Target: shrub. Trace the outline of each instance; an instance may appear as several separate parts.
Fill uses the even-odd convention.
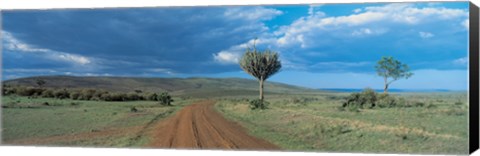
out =
[[[110,95],[110,101],[126,101],[127,99],[127,95],[124,93],[113,93],[111,94]]]
[[[131,107],[130,111],[133,112],[137,112],[139,110],[135,107]]]
[[[99,100],[97,101],[102,100],[102,95],[104,94],[108,94],[108,92],[104,91],[95,91],[95,94],[94,92],[91,99],[94,100]]]
[[[378,98],[376,102],[378,107],[381,108],[389,108],[397,106],[397,99],[394,97],[388,94],[380,94],[378,97]]]
[[[16,88],[10,87],[12,86],[6,85],[4,84],[2,88],[2,95],[7,95],[16,94],[15,89]]]
[[[346,100],[342,105],[342,107],[357,108],[363,108],[369,106],[367,107],[371,108],[375,107],[377,99],[377,95],[373,89],[367,88],[365,90],[359,93],[353,93],[348,96]]]
[[[70,97],[72,100],[76,100],[79,99],[80,95],[80,92],[76,91],[75,91],[71,93],[70,92]]]
[[[90,100],[93,96],[95,94],[96,90],[92,89],[83,89],[81,92],[79,99],[80,100]]]
[[[151,93],[147,95],[146,99],[152,101],[157,101],[158,97],[159,96],[155,93]]]
[[[249,106],[251,110],[260,109],[267,109],[269,104],[268,102],[263,100],[257,99],[253,100],[252,101],[251,99],[250,104]]]
[[[32,87],[17,87],[15,92],[17,92],[15,93],[21,96],[32,96],[36,94],[37,95],[41,95],[44,90],[44,89]]]
[[[127,99],[131,101],[134,100],[139,100],[140,98],[140,96],[138,94],[134,93],[131,93],[127,94]]]
[[[360,97],[361,95],[361,98],[363,98],[364,103],[365,101],[364,105],[368,105],[371,108],[375,107],[375,104],[377,100],[377,94],[374,90],[370,88],[366,88],[366,90],[365,88],[363,92],[362,90]],[[363,105],[361,105],[361,108],[363,108]]]
[[[53,92],[54,97],[60,99],[70,98],[68,97],[70,96],[68,91],[65,89],[61,90],[57,90]]]
[[[169,96],[168,92],[164,92],[159,95],[157,100],[159,101],[161,105],[169,106],[173,105],[171,103],[174,101],[170,95]]]
[[[41,96],[45,98],[53,98],[54,96],[54,90],[52,89],[48,89],[46,90],[43,92],[42,92]]]

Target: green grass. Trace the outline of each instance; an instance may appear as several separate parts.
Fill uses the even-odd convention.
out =
[[[249,110],[247,100],[240,98],[223,99],[217,102],[216,109],[232,120],[237,121],[249,129],[252,135],[268,140],[286,150],[305,151],[383,153],[445,154],[468,154],[468,106],[466,102],[466,93],[407,93],[397,94],[411,101],[418,101],[426,103],[424,107],[397,108],[369,109],[364,109],[359,112],[342,111],[338,109],[342,101],[340,97],[347,95],[343,93],[325,93],[317,95],[294,95],[270,96],[266,98],[270,103],[270,109],[264,110]]]
[[[132,130],[132,132],[127,134],[113,137],[109,136],[91,138],[55,141],[46,143],[49,145],[60,145],[121,147],[130,146],[140,146],[148,141],[147,137],[139,136],[142,129],[149,128],[145,127],[154,120],[160,120],[174,113],[185,105],[190,104],[190,100],[175,99],[174,106],[170,107],[165,107],[151,101],[115,102],[91,101],[81,101],[65,99],[63,100],[42,98],[30,99],[26,97],[10,96],[2,97],[2,105],[11,106],[8,108],[2,108],[2,142],[7,143],[25,139],[47,138],[57,136],[65,136],[114,129],[128,129],[136,126],[137,128]],[[139,112],[131,112],[131,107],[136,107]],[[49,106],[42,104],[48,102]]]

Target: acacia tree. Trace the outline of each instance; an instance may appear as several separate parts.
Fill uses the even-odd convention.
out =
[[[413,73],[409,71],[409,69],[408,65],[404,64],[397,60],[392,57],[383,57],[378,61],[376,66],[375,67],[378,75],[384,78],[384,93],[387,93],[388,88],[391,83],[399,79],[403,78],[407,79],[413,75]]]
[[[278,56],[277,52],[270,51],[269,49],[262,51],[257,50],[254,43],[253,49],[248,46],[245,53],[241,58],[239,63],[241,68],[247,73],[251,75],[256,78],[259,82],[259,99],[263,102],[264,97],[263,93],[263,89],[264,83],[267,79],[279,71],[281,67],[281,63]]]

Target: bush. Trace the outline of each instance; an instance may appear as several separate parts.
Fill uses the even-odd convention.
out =
[[[132,101],[136,100],[140,100],[141,95],[140,97],[138,94],[134,93],[129,93],[127,96],[128,100]]]
[[[81,94],[77,91],[73,91],[75,92],[70,93],[70,98],[73,100],[75,100],[79,99],[80,95]]]
[[[164,92],[159,95],[157,100],[159,101],[161,105],[169,106],[173,105],[171,103],[174,101],[170,95],[169,96],[168,92]]]
[[[21,96],[32,96],[36,94],[37,95],[41,95],[44,90],[44,89],[32,87],[17,87],[15,92],[17,92],[15,93]]]
[[[54,90],[50,89],[45,90],[44,92],[42,92],[41,96],[45,98],[53,98],[54,96]]]
[[[124,93],[114,93],[110,94],[110,100],[108,101],[126,101],[127,99],[127,95]]]
[[[155,93],[151,93],[147,95],[146,98],[148,100],[153,101],[157,101],[158,97],[159,96]]]
[[[6,85],[4,84],[2,88],[2,95],[7,95],[16,94],[15,89],[16,88],[10,87],[12,86]]]
[[[251,110],[260,109],[267,109],[269,104],[268,102],[263,100],[257,99],[253,100],[252,101],[251,99],[250,104],[249,106]]]
[[[371,108],[375,107],[377,99],[377,95],[375,91],[373,89],[367,88],[365,90],[359,93],[353,93],[348,96],[346,100],[342,105],[342,107],[357,108],[362,108],[367,107]]]
[[[361,92],[357,93],[353,93],[349,95],[343,103],[341,108],[338,109],[341,111],[347,110],[354,111],[358,112],[360,108],[361,109],[368,107],[369,108],[382,108],[403,107],[403,108],[410,107],[426,107],[431,108],[436,107],[431,104],[427,106],[427,104],[423,101],[419,101],[414,99],[412,100],[407,100],[403,97],[398,98],[389,94],[384,93],[380,94],[375,93],[372,89],[367,88]]]
[[[394,97],[388,94],[381,94],[378,96],[378,100],[376,102],[378,107],[381,108],[389,108],[397,106],[398,100]],[[405,103],[404,101],[403,103]]]
[[[135,107],[131,107],[130,112],[137,112],[139,110]]]
[[[81,92],[80,97],[79,95],[79,100],[90,100],[93,96],[95,94],[96,90],[92,89],[83,89]]]
[[[95,91],[95,94],[94,92],[91,98],[91,100],[95,100],[98,101],[103,100],[102,97],[103,94],[108,94],[108,92],[104,91]]]
[[[60,99],[70,98],[68,97],[70,96],[68,91],[65,89],[61,90],[57,90],[53,92],[54,97]]]

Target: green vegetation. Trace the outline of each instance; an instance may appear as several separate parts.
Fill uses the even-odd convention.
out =
[[[467,94],[463,92],[450,92],[448,93],[399,93],[391,95],[399,103],[411,105],[411,107],[387,107],[368,109],[371,105],[366,102],[365,108],[354,111],[345,111],[338,108],[352,95],[344,93],[320,93],[315,95],[309,94],[270,95],[271,103],[268,110],[254,111],[249,111],[249,101],[240,97],[221,98],[216,105],[216,109],[229,119],[238,122],[249,129],[252,135],[268,140],[284,149],[306,151],[345,152],[382,153],[467,154],[468,148],[468,113]],[[368,98],[373,93],[368,91],[360,93],[366,101],[373,100]]]
[[[378,75],[384,78],[384,93],[387,93],[388,88],[391,83],[399,79],[403,78],[407,79],[413,75],[413,73],[409,71],[409,69],[408,65],[404,64],[397,60],[396,60],[392,57],[383,57],[378,61],[376,66],[375,67]]]
[[[140,91],[136,90],[133,92],[128,93],[116,92],[112,93],[104,90],[88,89],[78,89],[68,90],[65,88],[61,89],[47,88],[27,87],[23,86],[17,86],[15,87],[4,85],[3,91],[3,95],[11,95],[28,96],[28,98],[40,98],[38,97],[47,98],[65,99],[80,100],[107,101],[133,101],[142,100],[159,101],[163,105],[172,105],[173,99],[172,101],[171,97],[168,92],[164,92],[159,95],[155,93],[144,93]]]
[[[258,87],[259,83],[255,80],[236,78],[161,78],[107,77],[88,77],[66,76],[43,76],[39,77],[32,77],[9,80],[3,82],[3,85],[14,87],[20,86],[29,87],[37,86],[35,81],[40,78],[46,82],[43,86],[43,88],[61,89],[66,88],[69,90],[99,89],[113,93],[129,93],[139,91],[143,94],[148,93],[157,93],[167,91],[173,96],[209,97],[215,97],[233,95],[247,95],[256,94],[258,97]],[[317,92],[316,90],[279,83],[273,82],[265,82],[264,87],[266,93],[285,93],[308,92]]]
[[[109,102],[101,101],[92,101],[65,99],[43,98],[31,98],[14,95],[2,96],[2,143],[7,144],[46,145],[77,146],[124,147],[140,147],[147,143],[149,139],[148,133],[153,130],[153,123],[169,116],[186,105],[190,104],[193,99],[187,100],[175,99],[176,105],[168,107],[162,106],[154,101]]]
[[[263,51],[257,51],[254,42],[253,49],[248,47],[245,53],[240,60],[239,64],[242,69],[247,73],[251,75],[256,78],[259,82],[259,97],[260,101],[252,101],[251,105],[253,109],[264,109],[266,108],[264,100],[264,91],[263,93],[264,86],[264,82],[270,77],[279,71],[281,67],[281,63],[278,57],[278,53],[271,51],[267,49]]]
[[[323,92],[276,83],[265,83],[268,102],[258,99],[257,81],[242,79],[218,79],[200,78],[178,79],[117,78],[93,77],[89,78],[73,77],[42,77],[45,83],[41,85],[37,84],[37,78],[27,78],[8,81],[2,89],[2,118],[2,140],[4,144],[23,145],[47,145],[113,147],[144,147],[149,141],[152,132],[155,128],[154,123],[167,117],[196,100],[213,99],[217,101],[215,108],[230,120],[236,121],[248,129],[252,135],[268,140],[286,150],[382,153],[467,154],[468,148],[468,115],[467,92],[427,93],[400,93],[380,94],[368,88],[358,93]],[[80,84],[87,86],[107,86],[100,89],[82,88]],[[108,85],[118,85],[123,82],[129,89]],[[65,89],[57,84],[72,86]],[[141,85],[156,86],[148,89]],[[154,88],[160,85],[166,88]],[[112,82],[104,84],[103,80]]]
[[[430,104],[426,105],[425,101],[410,100],[406,100],[404,97],[400,97],[386,93],[378,94],[372,89],[368,88],[363,91],[359,93],[351,93],[342,104],[340,110],[345,110],[345,108],[349,108],[346,110],[355,111],[359,111],[359,109],[369,108],[370,109],[377,108],[381,108],[404,107],[435,107],[435,105]]]
[[[174,101],[170,95],[169,96],[168,92],[164,92],[161,94],[160,95],[157,100],[161,105],[170,106],[171,106],[173,101]]]

